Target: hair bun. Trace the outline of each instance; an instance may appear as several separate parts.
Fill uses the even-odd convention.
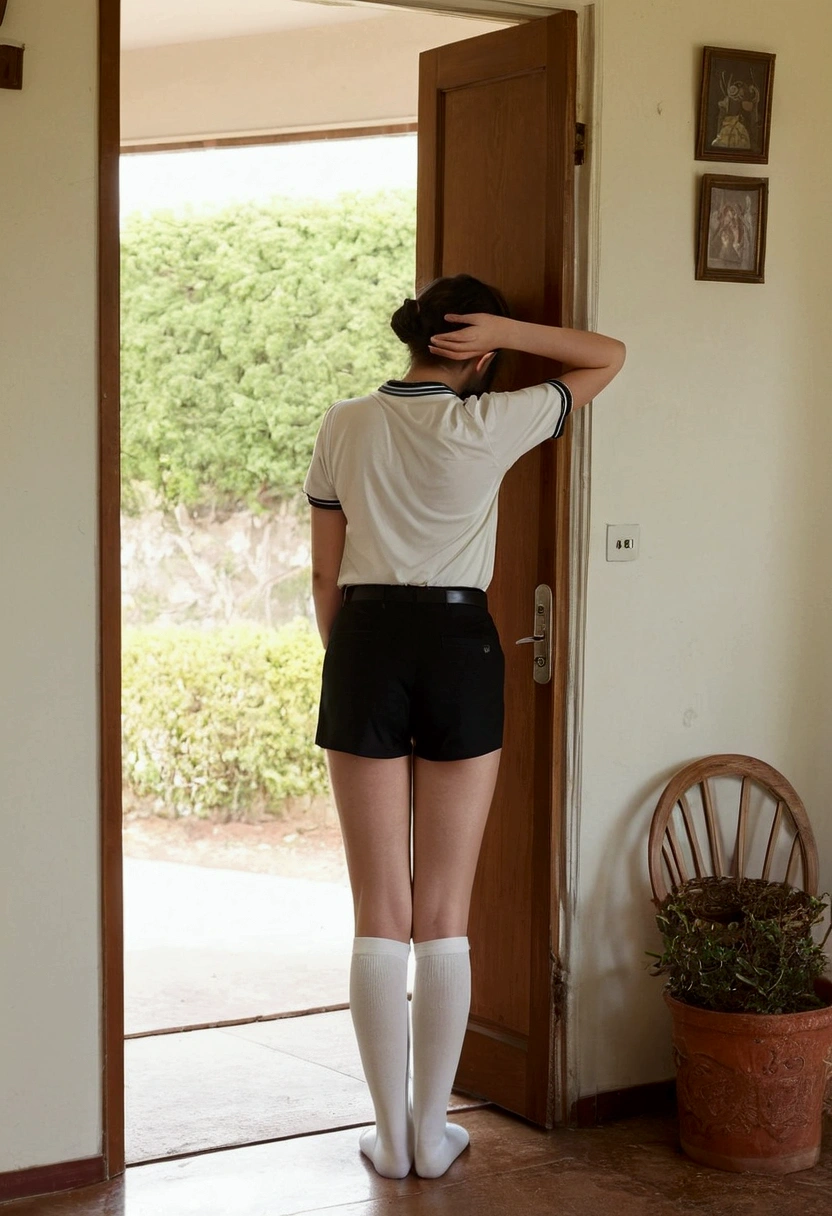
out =
[[[412,298],[407,298],[391,317],[391,326],[394,332],[402,342],[407,343],[417,341],[424,336],[423,323],[418,301]]]

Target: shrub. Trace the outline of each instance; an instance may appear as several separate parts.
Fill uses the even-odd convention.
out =
[[[321,793],[328,789],[323,754],[314,743],[323,650],[307,621],[299,620],[276,631],[253,624],[238,624],[210,631],[181,627],[127,628],[124,637],[123,696],[123,751],[125,784],[138,797],[152,797],[169,814],[204,816],[221,810],[227,819],[242,818],[255,807],[274,814],[285,797]]]
[[[207,213],[178,215],[166,212],[128,218],[122,233],[122,446],[123,506],[132,513],[140,509],[135,483],[146,483],[160,493],[165,505],[267,508],[298,495],[322,415],[333,401],[370,391],[407,364],[407,353],[390,328],[390,314],[413,289],[415,254],[415,191],[405,190],[369,195],[343,195],[332,201],[278,199],[268,204],[245,204]]]
[[[815,944],[812,930],[822,919],[827,906],[825,900],[789,886],[760,879],[708,877],[684,883],[660,904],[656,917],[665,947],[654,966],[653,974],[668,974],[668,990],[673,997],[687,1004],[719,1012],[794,1013],[822,1006],[814,991],[814,981],[822,975],[827,961],[821,944]]]

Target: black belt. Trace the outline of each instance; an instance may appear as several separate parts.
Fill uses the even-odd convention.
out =
[[[343,588],[343,603],[352,600],[377,600],[458,603],[487,606],[487,596],[485,591],[478,588],[456,587],[447,588],[442,587],[406,585],[370,584],[372,585],[351,585]]]

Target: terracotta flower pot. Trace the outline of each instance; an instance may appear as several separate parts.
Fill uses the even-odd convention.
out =
[[[820,979],[815,988],[827,1007],[800,1013],[779,1015],[719,1013],[687,1005],[663,993],[672,1016],[681,1146],[689,1157],[703,1164],[728,1171],[782,1174],[809,1168],[817,1163],[820,1153],[824,1097],[832,1065],[832,982]]]

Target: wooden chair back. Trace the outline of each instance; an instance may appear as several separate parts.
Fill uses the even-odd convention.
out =
[[[648,846],[650,878],[654,902],[658,904],[674,889],[690,878],[710,876],[758,877],[800,887],[814,896],[818,885],[818,859],[815,838],[802,801],[783,775],[766,763],[749,756],[730,754],[705,757],[686,766],[674,775],[662,793],[652,819]]]

